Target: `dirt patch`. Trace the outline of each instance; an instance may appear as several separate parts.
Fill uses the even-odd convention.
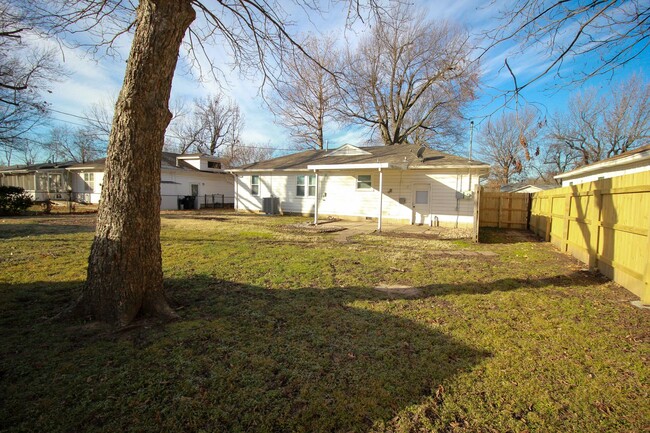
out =
[[[491,244],[507,244],[531,242],[542,242],[539,238],[531,232],[524,230],[501,229],[495,228],[480,228],[480,243]]]
[[[286,230],[291,232],[304,233],[330,233],[339,232],[347,229],[345,227],[340,226],[325,224],[327,225],[314,225],[310,223],[298,223],[282,226],[282,228]]]
[[[464,228],[454,228],[432,227],[419,232],[396,229],[398,230],[385,230],[379,235],[387,237],[411,238],[416,239],[435,239],[444,240],[467,239],[472,238],[472,229]]]
[[[376,290],[388,294],[396,296],[405,297],[416,297],[421,294],[421,290],[417,288],[411,286],[399,285],[386,285],[382,284],[374,288]]]

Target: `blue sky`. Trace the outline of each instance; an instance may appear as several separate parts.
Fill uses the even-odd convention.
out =
[[[82,116],[91,104],[114,99],[121,86],[130,39],[126,37],[120,41],[117,56],[95,58],[81,49],[60,47],[65,66],[71,74],[52,86],[48,101],[51,105],[53,122],[73,125],[82,122],[77,116]],[[205,96],[221,89],[238,103],[245,118],[243,138],[246,143],[279,148],[281,153],[292,147],[288,132],[275,122],[274,117],[264,105],[260,92],[261,77],[248,74],[245,78],[237,71],[225,66],[217,82],[208,75],[200,83],[195,73],[188,72],[187,62],[181,59],[173,84],[172,99],[184,100],[189,103],[193,98]],[[499,111],[503,105],[503,98],[493,98],[512,86],[511,76],[503,66],[506,55],[521,80],[541,70],[547,59],[543,52],[528,52],[523,55],[515,55],[516,47],[504,45],[485,56],[481,63],[483,71],[481,97],[466,111],[468,130],[470,118],[474,120],[479,130],[488,115]],[[475,35],[496,24],[495,17],[500,6],[467,0],[450,0],[436,1],[416,0],[416,4],[431,18],[455,21]],[[329,6],[329,10],[318,16],[295,7],[286,9],[288,17],[296,23],[291,29],[292,33],[338,34],[342,46],[355,44],[364,33],[364,26],[359,22],[351,29],[345,29],[346,11],[336,6]],[[539,109],[540,117],[562,109],[574,88],[558,88],[576,69],[597,61],[597,58],[586,58],[576,62],[566,62],[561,69],[562,79],[551,73],[525,90],[518,101],[533,103]],[[615,76],[605,76],[590,80],[588,85],[604,89],[635,72],[642,74],[644,65],[650,65],[650,53],[646,53],[617,71]],[[333,148],[346,143],[359,144],[368,137],[367,131],[357,128],[342,129],[337,125],[332,125],[325,135]],[[211,47],[210,55],[227,65],[227,55],[218,47]],[[34,138],[46,140],[45,130],[38,130]]]

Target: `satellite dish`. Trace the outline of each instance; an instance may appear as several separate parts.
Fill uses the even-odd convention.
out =
[[[422,162],[423,158],[423,155],[426,148],[425,146],[421,146],[418,150],[416,155]]]

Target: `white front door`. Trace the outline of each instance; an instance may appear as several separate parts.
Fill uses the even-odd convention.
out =
[[[412,223],[417,225],[428,224],[430,223],[430,202],[431,188],[430,184],[413,184],[413,195],[412,199],[413,213]]]

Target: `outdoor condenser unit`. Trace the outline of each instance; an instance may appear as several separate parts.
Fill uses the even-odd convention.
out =
[[[264,197],[263,200],[263,212],[268,215],[274,215],[279,213],[279,198],[277,197]]]

